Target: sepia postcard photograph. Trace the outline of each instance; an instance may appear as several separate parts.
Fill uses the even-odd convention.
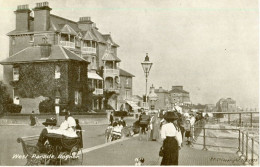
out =
[[[151,166],[177,165],[182,166],[259,166],[259,4],[258,0],[8,0],[0,0],[0,162],[0,166]]]

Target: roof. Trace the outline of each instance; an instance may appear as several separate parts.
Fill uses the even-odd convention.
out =
[[[97,39],[96,36],[90,31],[86,31],[82,33],[84,34],[83,37],[84,40],[89,40],[98,41],[98,37]]]
[[[106,41],[110,40],[113,46],[119,47],[119,45],[115,43],[112,39],[111,35],[109,34],[103,34],[103,36]]]
[[[64,32],[75,35],[80,32],[84,32],[83,30],[79,29],[78,24],[77,22],[61,17],[56,15],[50,14],[50,29],[44,32]],[[95,41],[102,43],[108,43],[106,42],[109,38],[111,41],[113,46],[119,47],[112,39],[110,34],[101,34],[95,27],[91,27],[89,31],[91,35],[90,36],[92,37],[87,37],[87,39],[91,39],[91,38],[95,39]],[[14,30],[8,33],[7,35],[29,34],[39,33],[35,31],[34,30],[32,26],[32,29],[31,29],[27,31],[20,31]],[[42,31],[41,32],[42,34]]]
[[[51,47],[51,51],[50,56],[46,58],[42,58],[41,55],[41,51],[40,46],[34,46],[26,48],[7,58],[1,61],[0,60],[0,64],[5,65],[17,63],[26,63],[35,62],[62,61],[66,61],[71,60],[87,62],[86,60],[82,58],[78,55],[72,52],[67,49],[57,45],[52,45]]]
[[[120,62],[121,60],[112,53],[111,50],[106,50],[102,58],[102,60],[109,61],[115,61]]]
[[[158,91],[161,89],[155,89],[155,92],[158,93],[168,93],[168,91],[164,89],[161,90],[163,91]]]
[[[122,69],[119,69],[119,75],[121,76],[134,77],[135,77],[135,76],[128,72]]]
[[[184,90],[177,89],[173,89],[168,92],[170,93],[190,93]]]
[[[88,78],[91,79],[103,80],[104,79],[97,74],[92,72],[88,72]]]

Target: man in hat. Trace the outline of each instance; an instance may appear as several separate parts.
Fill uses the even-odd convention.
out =
[[[45,145],[44,147],[46,140],[47,142],[47,138],[46,134],[47,135],[49,130],[52,130],[55,125],[57,124],[57,120],[54,118],[49,118],[51,119],[46,119],[46,121],[42,123],[45,127],[42,131],[38,140],[37,147],[38,147],[40,152],[42,153],[46,153],[47,149],[46,151]]]

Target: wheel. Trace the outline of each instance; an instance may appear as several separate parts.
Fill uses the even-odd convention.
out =
[[[83,153],[82,148],[79,148],[75,146],[76,147],[73,147],[69,155],[70,155],[69,161],[69,165],[78,165],[76,166],[81,165],[83,164]]]

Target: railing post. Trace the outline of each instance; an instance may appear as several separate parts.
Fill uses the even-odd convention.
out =
[[[230,114],[228,114],[228,124],[230,124]]]
[[[248,164],[248,131],[246,134],[246,151],[245,162],[243,163]]]
[[[208,149],[206,147],[206,135],[205,130],[206,130],[203,126],[203,149],[201,149],[207,151]]]
[[[241,157],[240,155],[241,159],[244,155],[244,132],[242,130],[242,148]]]
[[[254,166],[254,138],[253,137],[251,138],[252,142],[251,155],[251,165]]]
[[[252,128],[253,126],[253,122],[252,124],[253,116],[252,118],[253,113],[250,114],[251,118],[250,116],[250,122]]]
[[[241,113],[239,113],[239,127],[241,127]]]
[[[238,130],[239,132],[238,143],[239,141],[238,149],[237,153],[241,153],[241,134],[240,129]]]

